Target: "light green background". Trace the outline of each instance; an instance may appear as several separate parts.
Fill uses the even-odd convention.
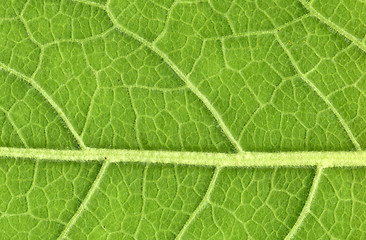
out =
[[[283,152],[294,151],[363,151],[366,147],[366,3],[361,0],[313,0],[309,1],[224,0],[197,1],[189,0],[93,0],[2,0],[0,6],[0,142],[2,155],[0,161],[0,236],[5,239],[213,239],[366,239],[366,172],[364,167],[342,168],[305,167],[235,168],[179,165],[178,157],[175,164],[151,164],[147,156],[146,163],[60,162],[21,158],[7,158],[4,149],[37,148],[57,150],[49,153],[59,154],[59,149],[120,149],[235,153],[245,151]]]

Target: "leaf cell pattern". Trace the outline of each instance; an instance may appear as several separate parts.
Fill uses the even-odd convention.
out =
[[[122,0],[21,0],[5,0],[0,7],[0,147],[46,149],[127,149],[233,153],[247,151],[360,151],[366,149],[366,3],[361,0],[330,1],[326,0],[272,1],[227,0],[223,1],[161,0],[126,1]],[[152,164],[146,158],[146,164],[98,162],[51,162],[36,160],[7,158],[3,156],[0,162],[0,233],[6,239],[274,239],[364,239],[366,231],[365,168],[289,168],[239,168]]]

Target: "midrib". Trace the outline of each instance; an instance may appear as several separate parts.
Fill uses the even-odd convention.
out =
[[[129,163],[127,162],[144,163],[179,164],[202,166],[231,167],[265,167],[288,166],[309,166],[332,167],[366,166],[366,151],[317,152],[275,152],[271,153],[261,152],[220,153],[198,152],[159,151],[141,150],[107,149],[99,149],[91,148],[79,150],[33,149],[35,148],[16,148],[0,147],[0,157],[19,158],[24,158],[37,160],[60,161],[77,161],[81,162],[88,161],[100,161]]]

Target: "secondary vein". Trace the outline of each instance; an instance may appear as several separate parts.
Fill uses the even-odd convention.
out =
[[[330,101],[308,78],[300,69],[297,65],[296,62],[291,53],[286,47],[278,35],[279,34],[275,34],[276,39],[291,62],[295,69],[299,75],[308,86],[313,89],[315,93],[326,103],[329,108],[335,115],[344,129],[357,150],[360,151],[361,149],[360,145],[346,122],[341,115]]]
[[[207,190],[200,203],[195,210],[190,216],[178,234],[175,239],[181,239],[183,235],[198,214],[204,209],[208,202],[215,185],[221,169],[220,167],[216,167]]]
[[[86,209],[89,202],[91,198],[94,193],[98,188],[102,178],[104,174],[110,163],[105,161],[104,161],[98,173],[98,174],[93,183],[87,194],[76,212],[73,216],[69,221],[58,238],[58,240],[62,240],[66,238],[70,230],[79,218],[84,210]]]
[[[188,78],[175,64],[169,57],[154,45],[145,39],[138,35],[130,31],[117,22],[117,21],[108,8],[108,2],[106,11],[109,17],[113,23],[120,31],[129,36],[133,38],[148,48],[164,60],[167,65],[185,82],[188,87],[203,103],[211,113],[216,120],[222,130],[233,145],[239,152],[243,151],[238,141],[234,137],[229,129],[224,122],[220,115],[215,108],[208,99]]]
[[[293,238],[309,213],[310,212],[310,208],[317,190],[320,180],[322,173],[323,168],[322,167],[318,167],[315,174],[311,188],[304,206],[296,222],[285,238],[285,240],[289,240]]]
[[[29,83],[34,88],[40,93],[43,97],[53,108],[61,118],[64,122],[71,133],[81,148],[83,149],[87,148],[84,143],[80,136],[75,129],[62,109],[51,97],[35,80],[13,69],[2,63],[0,63],[0,69],[2,69]]]
[[[363,51],[366,52],[366,45],[362,43],[359,39],[350,33],[344,30],[339,26],[328,19],[321,14],[317,11],[308,3],[307,3],[303,0],[299,0],[300,2],[310,13],[312,15],[319,19],[319,20],[327,25],[351,41]]]

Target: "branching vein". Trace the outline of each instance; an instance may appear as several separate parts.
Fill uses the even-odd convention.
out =
[[[304,206],[296,222],[285,238],[285,240],[289,240],[293,238],[308,215],[310,211],[310,208],[316,193],[320,180],[323,168],[322,167],[318,167],[315,174],[311,188]]]
[[[26,81],[34,87],[49,103],[59,115],[66,125],[81,148],[83,149],[87,148],[84,143],[80,136],[77,132],[68,118],[62,109],[51,97],[34,79],[30,78],[23,74],[11,68],[0,62],[0,69],[2,69],[16,76],[25,81]]]
[[[284,51],[290,60],[299,75],[308,85],[308,86],[312,88],[316,93],[328,106],[338,119],[344,129],[357,150],[361,151],[361,147],[356,138],[349,127],[346,122],[338,111],[325,95],[317,88],[299,68],[297,65],[295,60],[290,52],[277,34],[275,34],[277,40]]]

